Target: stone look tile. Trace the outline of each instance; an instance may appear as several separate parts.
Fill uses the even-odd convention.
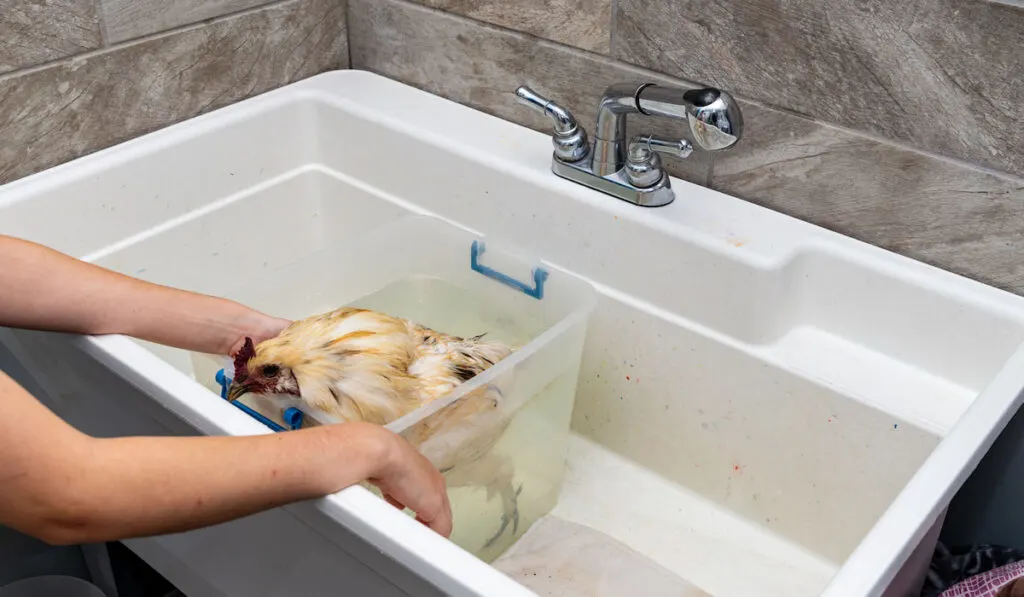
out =
[[[744,104],[745,136],[733,150],[716,155],[711,182],[712,188],[963,275],[1024,295],[1024,264],[1019,257],[1024,248],[1024,180],[998,176],[757,105]]]
[[[221,16],[265,4],[273,0],[96,0],[100,3],[105,25],[107,43],[115,43],[130,39]]]
[[[615,15],[613,57],[682,78],[714,84],[770,105],[1006,172],[1024,175],[1024,78],[1021,74],[1020,46],[1024,36],[1024,7],[979,0],[868,0],[853,3],[840,0],[751,0],[743,2],[732,0],[618,0]]]
[[[256,12],[212,22],[205,26],[122,47],[83,59],[74,59],[26,74],[0,78],[0,174],[0,184],[188,118],[314,74],[346,66],[345,4],[334,0],[294,0]]]
[[[3,0],[0,10],[0,73],[41,64],[98,48],[101,44],[100,27],[93,0],[52,0],[45,2],[34,0]]]
[[[422,4],[499,26],[591,51],[607,54],[610,49],[611,27],[611,0],[520,0],[513,2],[506,0],[413,0]]]
[[[715,155],[710,187],[839,232],[1018,293],[1024,293],[1024,266],[1016,256],[1024,247],[1024,181],[995,175],[749,102],[744,102],[745,136],[735,149]],[[683,85],[687,84],[583,52],[393,0],[351,0],[350,30],[353,67],[368,69],[547,133],[548,121],[515,104],[510,91],[523,82],[565,104],[592,132],[595,107],[602,90],[610,83],[627,80],[648,80]],[[705,171],[693,168],[698,162],[673,163],[675,175],[703,184]],[[650,119],[633,119],[632,127],[642,124],[661,134],[673,123]]]
[[[545,133],[551,133],[551,125],[546,118],[515,102],[514,91],[522,83],[570,109],[583,126],[593,135],[597,103],[603,91],[611,84],[627,81],[651,81],[677,85],[682,83],[594,55],[518,33],[500,29],[441,12],[394,0],[350,0],[349,31],[353,68],[367,69]],[[664,159],[664,163],[673,175],[702,184],[706,183],[710,160],[706,152],[695,151],[687,160]],[[665,136],[684,136],[689,133],[684,123],[659,118],[630,117],[630,133],[652,132]]]

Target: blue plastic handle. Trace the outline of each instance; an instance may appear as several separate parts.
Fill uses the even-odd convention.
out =
[[[533,287],[527,284],[479,263],[480,257],[486,250],[484,243],[474,240],[471,247],[471,268],[481,274],[522,292],[527,295],[539,300],[543,299],[544,285],[549,273],[545,269],[538,267],[533,269]]]
[[[281,432],[286,431],[286,429],[272,420],[266,417],[260,413],[237,401],[231,403],[247,414],[270,428],[276,432]]]
[[[294,407],[290,407],[283,413],[283,418],[286,424],[293,430],[301,428],[304,417],[304,412]]]
[[[238,401],[234,401],[232,404],[247,414],[270,428],[277,433],[288,430],[265,416]],[[304,417],[304,413],[296,407],[289,407],[284,413],[283,417],[286,423],[293,430],[301,428]],[[215,379],[221,388],[221,397],[226,400],[229,387],[231,383],[231,379],[226,376],[225,371],[222,369],[217,371]]]
[[[231,379],[227,377],[224,370],[221,369],[216,372],[215,378],[216,382],[220,385],[221,389],[221,398],[227,399],[227,394]]]

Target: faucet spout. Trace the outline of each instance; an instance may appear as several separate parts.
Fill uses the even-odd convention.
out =
[[[733,146],[742,136],[743,122],[738,103],[726,92],[713,88],[706,88],[686,90],[647,83],[641,85],[629,84],[615,84],[606,90],[599,104],[594,146],[593,169],[599,176],[609,176],[620,170],[625,165],[627,148],[626,117],[632,113],[681,119],[687,120],[695,142],[702,148],[709,151],[719,151]]]
[[[640,113],[637,102],[638,93],[646,85],[619,83],[607,88],[599,102],[593,153],[593,171],[600,176],[609,176],[620,170],[625,162],[626,152],[626,117],[631,113]]]

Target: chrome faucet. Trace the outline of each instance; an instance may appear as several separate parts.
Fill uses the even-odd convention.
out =
[[[742,136],[742,116],[737,102],[724,91],[712,88],[686,90],[645,83],[640,85],[618,84],[607,88],[599,104],[595,138],[592,146],[585,130],[567,109],[521,85],[516,91],[517,101],[548,116],[554,127],[552,170],[557,175],[640,206],[654,207],[667,205],[675,199],[668,175],[662,167],[660,154],[686,159],[694,149],[687,139],[665,139],[648,134],[635,136],[627,141],[626,116],[631,113],[686,119],[695,142],[704,150],[719,151],[733,147]]]

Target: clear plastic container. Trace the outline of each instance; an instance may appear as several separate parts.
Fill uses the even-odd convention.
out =
[[[410,440],[447,475],[455,522],[452,541],[487,561],[494,559],[555,505],[563,478],[565,453],[587,323],[596,303],[596,292],[587,282],[526,257],[521,251],[485,243],[481,237],[435,218],[413,215],[306,256],[229,293],[228,297],[269,313],[296,319],[348,305],[371,309],[408,319],[444,333],[468,337],[486,333],[488,338],[519,346],[511,355],[443,397],[387,425]],[[301,427],[337,421],[295,400],[243,398],[245,405],[284,429],[293,427],[295,408],[304,412]],[[424,442],[424,437],[464,402],[484,394],[500,405],[484,418],[473,418],[472,430],[451,420]],[[211,371],[217,363],[205,363],[202,370]]]

